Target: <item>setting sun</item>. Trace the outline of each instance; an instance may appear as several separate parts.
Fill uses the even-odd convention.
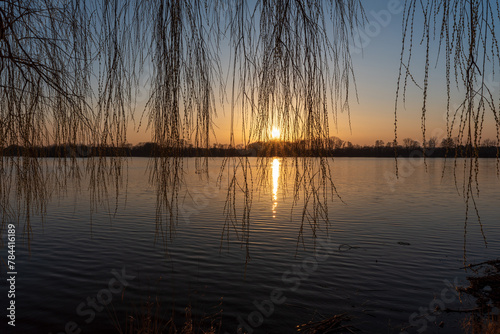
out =
[[[273,127],[271,133],[272,140],[273,139],[278,139],[280,136],[280,131],[277,127]]]

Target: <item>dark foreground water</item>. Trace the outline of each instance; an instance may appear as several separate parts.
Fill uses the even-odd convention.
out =
[[[223,172],[221,187],[216,186],[222,159],[209,160],[209,180],[195,168],[195,159],[184,159],[184,183],[177,194],[178,216],[174,225],[164,221],[160,226],[156,222],[157,191],[147,172],[148,159],[128,159],[128,179],[119,193],[117,207],[113,188],[98,210],[92,210],[89,192],[83,179],[80,192],[69,183],[66,193],[52,196],[43,220],[37,216],[31,218],[30,242],[23,231],[24,222],[16,226],[16,330],[7,325],[7,246],[3,244],[0,288],[2,316],[0,323],[0,333],[90,333],[113,332],[116,321],[123,326],[127,317],[135,317],[148,297],[161,305],[159,315],[168,320],[174,311],[179,326],[184,322],[185,308],[189,306],[194,319],[208,317],[216,322],[222,321],[222,333],[236,333],[239,326],[251,333],[294,333],[296,325],[346,312],[352,319],[350,324],[368,333],[396,333],[400,330],[451,333],[462,332],[461,323],[468,314],[449,313],[425,317],[429,308],[434,309],[436,305],[456,310],[474,307],[473,301],[463,298],[461,304],[453,285],[468,285],[463,267],[465,231],[467,263],[475,263],[496,258],[500,255],[500,195],[495,160],[481,160],[478,178],[480,190],[478,202],[487,248],[473,209],[469,213],[470,219],[465,230],[465,203],[461,195],[463,174],[457,172],[455,185],[452,167],[444,170],[444,159],[428,159],[427,166],[400,161],[401,179],[394,181],[394,159],[336,159],[330,165],[336,188],[343,201],[335,197],[327,201],[329,224],[319,217],[317,226],[306,220],[301,233],[301,219],[305,198],[309,203],[306,215],[314,215],[313,196],[305,197],[302,191],[292,212],[295,179],[282,169],[287,163],[279,159],[266,161],[267,167],[258,171],[255,158],[251,158],[253,186],[249,224],[242,226],[243,196],[238,185],[235,194],[237,220],[232,222],[223,215],[231,172]],[[320,193],[319,204],[324,204]]]

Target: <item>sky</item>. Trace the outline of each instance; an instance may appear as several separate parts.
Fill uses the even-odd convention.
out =
[[[333,135],[360,145],[373,145],[376,139],[380,139],[386,142],[394,140],[394,116],[397,82],[401,54],[402,38],[403,1],[396,0],[363,1],[368,23],[364,30],[365,36],[362,52],[352,53],[358,88],[359,103],[353,102],[351,115],[352,133],[350,131],[346,116],[343,121],[339,121],[339,131]],[[428,101],[428,109],[426,126],[428,134],[435,134],[439,138],[441,133],[446,133],[446,90],[444,53],[438,57],[436,43],[430,45],[437,52],[431,52]],[[398,106],[398,142],[407,136],[422,143],[421,117],[422,113],[423,91],[410,82],[405,105],[401,100]],[[417,16],[417,22],[415,32],[417,42],[414,46],[412,73],[419,85],[423,88],[425,59],[425,45],[419,45],[423,22],[422,18]],[[486,118],[483,138],[496,139],[493,115],[488,114]],[[461,95],[453,86],[451,105],[456,107]],[[497,77],[496,83],[492,75],[488,75],[490,88],[496,88],[497,92],[500,87]]]
[[[394,140],[394,116],[397,81],[401,54],[402,36],[403,0],[362,0],[367,18],[366,24],[359,32],[359,38],[351,43],[352,55],[359,102],[350,91],[350,123],[348,113],[339,113],[336,125],[332,116],[330,122],[330,136],[335,136],[358,145],[373,145],[376,140],[390,141]],[[444,54],[438,57],[435,51],[431,56],[431,68],[429,82],[427,125],[427,137],[436,136],[440,140],[446,135],[446,90]],[[409,137],[422,143],[421,117],[422,107],[422,90],[409,82],[405,105],[400,98],[398,106],[398,140]],[[218,117],[214,119],[215,138],[211,138],[212,143],[228,144],[230,139],[230,103],[216,106]],[[414,46],[412,72],[417,82],[422,86],[424,81],[425,47],[416,42]],[[135,123],[130,124],[128,134],[128,142],[135,144],[152,140],[146,128],[144,119],[138,131],[137,126],[141,113],[137,111],[135,115]],[[482,138],[496,139],[494,119],[490,112],[486,117]],[[242,142],[240,131],[241,127],[241,116],[236,112],[235,121],[235,140],[237,145]],[[500,88],[499,79],[487,74],[487,85],[498,94]],[[457,105],[460,94],[453,86],[451,107]],[[422,18],[417,18],[415,36],[421,36],[422,30],[417,29]],[[222,66],[229,66],[228,55],[222,55]],[[432,46],[437,51],[437,43]],[[138,110],[142,111],[139,103]]]

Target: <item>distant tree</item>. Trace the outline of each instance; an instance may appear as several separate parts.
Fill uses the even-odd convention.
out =
[[[383,147],[385,144],[383,140],[376,140],[375,143],[375,147],[378,148]]]
[[[404,138],[403,141],[403,146],[407,149],[417,149],[420,145],[419,143],[411,138]]]
[[[431,137],[427,143],[427,147],[431,149],[432,149],[436,148],[437,144],[437,139],[438,141],[437,137],[433,136],[434,137]]]
[[[492,140],[488,138],[484,140],[483,139],[482,146],[485,147],[493,147],[497,146],[497,145],[496,141]]]
[[[333,136],[329,138],[329,145],[334,149],[340,149],[344,146],[345,142],[339,138],[334,136]]]
[[[455,147],[455,142],[453,138],[443,138],[443,139],[440,146],[443,148],[450,149]]]
[[[182,148],[187,148],[189,146],[190,142],[188,140],[184,139],[180,139],[179,142],[179,147]]]

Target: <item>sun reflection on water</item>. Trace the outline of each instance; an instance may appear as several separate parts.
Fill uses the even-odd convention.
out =
[[[272,164],[272,169],[273,189],[273,207],[272,205],[273,218],[277,217],[276,216],[276,208],[278,204],[277,200],[278,186],[278,182],[280,174],[280,163],[279,159],[275,158],[274,157]]]

